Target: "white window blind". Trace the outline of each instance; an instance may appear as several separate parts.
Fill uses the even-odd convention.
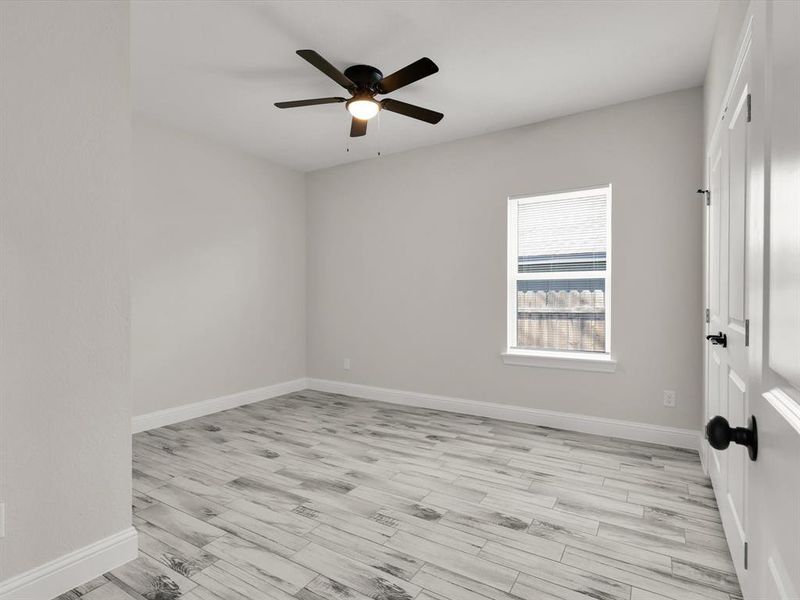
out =
[[[609,301],[609,225],[611,190],[607,187],[509,199],[509,314],[508,340],[509,349],[598,353],[608,353],[610,348],[608,331]]]

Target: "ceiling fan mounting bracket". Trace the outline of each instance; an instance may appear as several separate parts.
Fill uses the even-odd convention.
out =
[[[354,83],[356,84],[358,90],[377,92],[378,84],[383,78],[383,73],[378,69],[369,65],[353,65],[344,70],[344,75]]]

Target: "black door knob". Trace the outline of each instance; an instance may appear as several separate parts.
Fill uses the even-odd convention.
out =
[[[757,457],[758,444],[756,420],[754,416],[750,417],[747,428],[739,427],[731,428],[727,420],[721,416],[714,416],[707,424],[705,430],[705,435],[711,446],[718,450],[723,450],[727,449],[731,441],[737,444],[746,446],[751,460],[755,461]]]
[[[728,347],[727,346],[727,335],[721,331],[717,334],[711,334],[706,336],[707,340],[711,341],[712,344],[716,345],[720,345],[724,348]]]

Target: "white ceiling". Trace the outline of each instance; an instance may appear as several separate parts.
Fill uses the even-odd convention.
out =
[[[132,8],[132,85],[135,110],[156,119],[253,152],[279,164],[306,171],[390,153],[514,127],[619,102],[698,85],[703,82],[717,11],[717,0],[687,0],[495,2],[321,1],[312,2],[166,1],[135,1]],[[299,48],[313,48],[341,69],[356,63],[372,64],[388,74],[425,55],[433,59],[441,72],[395,92],[390,97],[444,112],[446,118],[434,126],[385,111],[371,121],[366,138],[349,139],[349,116],[343,104],[279,110],[272,103],[279,101],[348,94],[294,53]]]

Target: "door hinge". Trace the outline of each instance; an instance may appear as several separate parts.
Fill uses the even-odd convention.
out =
[[[749,123],[752,119],[751,95],[749,93],[746,98],[747,107],[747,117],[746,121]]]
[[[745,319],[745,347],[749,347],[750,335],[750,324],[749,319]]]
[[[711,203],[710,190],[706,189],[698,189],[697,192],[705,195],[706,205],[710,206]]]
[[[745,541],[744,546],[744,569],[748,569],[748,542]]]
[[[710,310],[711,309],[707,308],[705,310],[705,323],[710,323]]]

